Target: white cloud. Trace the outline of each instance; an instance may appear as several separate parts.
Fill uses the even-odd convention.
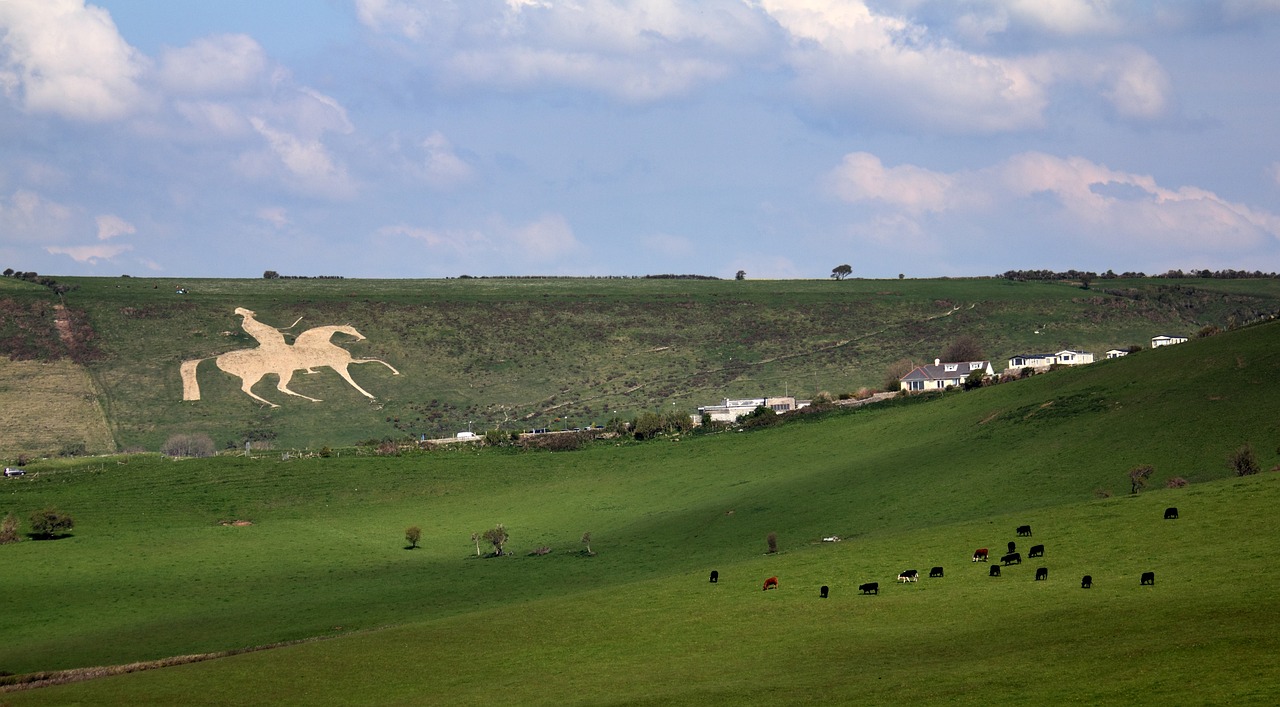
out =
[[[93,264],[103,260],[111,260],[122,253],[132,250],[134,246],[127,244],[106,244],[102,245],[76,246],[49,246],[44,249],[51,254],[68,256],[77,262]]]
[[[163,50],[161,56],[158,77],[160,83],[169,93],[205,96],[240,93],[254,90],[265,74],[268,64],[263,48],[251,37],[241,34],[221,34],[197,39],[188,46]]]
[[[99,240],[107,240],[122,235],[127,235],[136,233],[136,229],[134,225],[115,215],[107,214],[96,217],[97,231],[97,236]]]
[[[467,265],[491,268],[496,264],[518,266],[553,263],[583,248],[565,218],[559,214],[546,214],[530,222],[513,225],[498,217],[490,218],[480,229],[431,229],[402,224],[380,228],[379,235],[406,237],[421,241],[437,255],[462,258]]]
[[[1280,238],[1280,215],[1227,200],[1200,187],[1164,188],[1151,176],[1114,170],[1081,157],[1063,158],[1039,152],[1026,152],[986,168],[944,174],[909,164],[886,169],[874,155],[853,153],[827,175],[835,193],[846,202],[870,204],[876,223],[893,225],[890,232],[911,235],[938,229],[954,232],[966,229],[986,232],[988,240],[1021,240],[1021,233],[1037,232],[1041,241],[1077,241],[1103,248],[1157,249],[1196,253],[1208,249],[1243,250]],[[991,224],[1007,223],[1012,213],[1018,213],[1018,234],[993,233]]]
[[[15,241],[37,242],[60,239],[69,233],[73,214],[71,208],[43,198],[33,191],[20,189],[12,194],[8,199],[0,199],[0,233],[5,234],[6,240]]]
[[[451,187],[470,180],[475,175],[472,167],[455,153],[449,140],[437,130],[423,141],[421,145],[426,153],[423,175],[428,184],[439,189]]]
[[[256,213],[257,217],[278,229],[283,228],[291,223],[285,208],[281,207],[265,207],[259,209]]]
[[[351,197],[356,187],[343,166],[335,163],[328,150],[319,139],[306,139],[292,133],[275,128],[259,117],[251,117],[250,122],[253,127],[266,141],[269,147],[270,158],[264,159],[262,153],[247,155],[241,163],[252,176],[263,178],[275,176],[291,187],[308,194],[340,198]]]
[[[1111,0],[1011,0],[1002,6],[1017,21],[1051,33],[1063,35],[1089,35],[1117,33],[1124,28],[1124,19],[1113,11]]]
[[[86,6],[83,0],[4,0],[0,6],[0,83],[8,94],[20,93],[25,110],[36,113],[51,113],[82,121],[107,121],[121,119],[135,112],[147,99],[138,81],[150,63],[120,36],[108,12],[98,7]]]

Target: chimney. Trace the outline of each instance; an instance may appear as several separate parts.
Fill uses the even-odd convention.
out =
[[[935,362],[934,365],[937,366],[941,364],[941,363],[940,359],[935,358]]]

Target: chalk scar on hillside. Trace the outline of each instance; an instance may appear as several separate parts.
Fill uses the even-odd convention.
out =
[[[311,328],[298,335],[293,344],[286,343],[282,329],[258,322],[254,311],[238,306],[234,312],[242,317],[242,329],[260,343],[258,347],[230,351],[217,356],[185,361],[180,366],[184,401],[196,401],[201,399],[197,373],[198,365],[209,358],[214,358],[218,368],[241,379],[241,391],[252,398],[272,407],[278,405],[254,393],[251,388],[271,372],[278,376],[277,391],[314,402],[322,401],[291,390],[289,385],[296,370],[315,373],[317,368],[328,367],[335,371],[351,386],[371,400],[377,399],[353,380],[347,367],[354,363],[380,363],[399,376],[399,370],[384,361],[372,358],[362,359],[353,358],[350,352],[329,341],[338,332],[364,341],[365,337],[351,325],[330,325]],[[285,330],[298,324],[299,318]]]

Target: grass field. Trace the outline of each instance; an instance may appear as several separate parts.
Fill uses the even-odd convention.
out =
[[[1257,702],[1276,692],[1277,622],[1269,608],[1280,486],[1275,474],[1236,479],[1225,464],[1228,453],[1249,442],[1265,470],[1277,466],[1278,326],[1269,324],[1112,361],[936,399],[812,417],[769,430],[595,446],[571,454],[462,450],[396,457],[224,458],[175,462],[151,456],[41,462],[25,478],[2,482],[0,513],[58,505],[77,517],[73,537],[1,547],[0,601],[21,611],[0,613],[0,670],[16,673],[147,660],[318,637],[326,640],[172,668],[2,696],[14,704],[45,703],[601,704],[936,701],[1105,702]],[[998,552],[1024,522],[1047,553],[992,578],[968,557],[980,545]],[[513,557],[477,559],[469,535],[501,521],[511,530]],[[1125,471],[1140,463],[1157,467],[1151,490],[1131,498]],[[892,581],[900,570],[944,565],[947,576],[904,587]],[[424,529],[423,548],[404,550],[403,530],[414,523]],[[858,596],[855,587],[866,580],[882,583],[881,596]],[[781,554],[764,555],[768,532],[780,534]],[[595,557],[579,554],[584,531],[593,532]],[[1160,489],[1175,475],[1192,480],[1186,489]],[[1156,587],[1137,586],[1142,571],[1156,571]],[[759,591],[770,574],[782,579],[778,592]],[[1177,522],[1160,519],[1169,504],[1182,509]],[[1037,565],[1051,569],[1048,582],[1031,581]],[[549,556],[526,555],[543,544],[555,549]],[[1078,588],[1085,573],[1095,577],[1093,590]],[[714,567],[723,579],[712,587],[705,576]],[[831,599],[816,598],[821,584],[832,586]]]
[[[962,334],[976,338],[999,369],[1012,354],[1073,348],[1094,351],[1147,343],[1154,333],[1194,334],[1207,324],[1225,327],[1280,310],[1280,280],[1110,280],[1086,290],[1066,283],[1014,282],[1001,279],[796,281],[595,280],[187,280],[132,278],[61,278],[76,289],[66,295],[66,308],[84,321],[97,357],[85,364],[117,449],[157,450],[171,434],[209,434],[219,447],[240,447],[246,439],[271,441],[277,449],[348,445],[364,440],[449,436],[471,424],[477,429],[515,430],[600,423],[650,410],[693,410],[726,397],[849,392],[882,384],[887,364],[900,359],[930,361]],[[283,327],[303,318],[286,336],[320,325],[351,324],[368,338],[359,342],[338,334],[338,343],[357,357],[384,359],[403,373],[398,377],[376,363],[352,366],[354,379],[378,398],[371,402],[326,368],[293,377],[295,391],[324,401],[315,403],[276,392],[272,373],[254,390],[281,407],[267,408],[240,392],[237,380],[206,360],[198,369],[202,399],[184,403],[178,369],[183,362],[257,346],[242,330],[236,307],[249,307],[266,324]],[[0,316],[0,344],[40,349],[33,332],[52,329],[54,294],[28,283],[9,283],[0,293],[30,325],[10,332]],[[21,450],[0,437],[0,452],[55,451],[74,439],[45,419],[58,413],[47,407],[32,410],[33,430],[47,430],[42,443]]]

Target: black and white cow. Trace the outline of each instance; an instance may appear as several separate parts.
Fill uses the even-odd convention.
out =
[[[904,571],[898,575],[897,580],[899,582],[918,582],[918,570],[910,569]]]

